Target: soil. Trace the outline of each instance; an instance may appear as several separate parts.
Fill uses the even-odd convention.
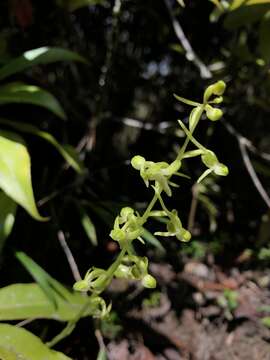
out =
[[[109,360],[211,360],[270,360],[270,329],[263,325],[262,318],[269,315],[270,307],[270,276],[268,270],[254,271],[239,271],[237,267],[225,272],[215,265],[189,260],[180,273],[175,273],[169,265],[151,264],[151,271],[160,285],[161,294],[157,304],[146,304],[139,300],[145,298],[145,292],[134,284],[125,285],[118,281],[112,282],[110,296],[115,296],[120,300],[115,302],[119,307],[116,311],[124,314],[122,320],[125,331],[111,340],[104,339],[106,346],[107,356]],[[124,311],[122,306],[129,306]]]

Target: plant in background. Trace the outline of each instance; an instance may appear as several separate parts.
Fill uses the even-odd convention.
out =
[[[9,119],[0,118],[0,189],[4,192],[0,192],[1,221],[0,242],[0,250],[1,250],[7,237],[11,232],[15,219],[17,204],[21,205],[34,219],[42,221],[47,220],[40,215],[36,206],[32,187],[31,174],[31,161],[27,148],[23,139],[18,133],[28,133],[41,138],[48,142],[55,147],[71,167],[76,171],[80,173],[82,169],[77,159],[71,146],[63,146],[50,134],[31,124],[21,121],[17,122]],[[66,116],[61,106],[56,98],[49,92],[37,86],[20,82],[12,81],[0,85],[0,105],[15,104],[29,104],[42,107],[50,111],[59,118],[64,120]],[[58,61],[77,61],[86,62],[81,56],[71,51],[60,48],[44,47],[27,51],[20,56],[11,60],[0,68],[0,82],[4,82],[9,77],[26,70],[35,65],[46,64]],[[16,133],[10,131],[10,129],[16,130]]]

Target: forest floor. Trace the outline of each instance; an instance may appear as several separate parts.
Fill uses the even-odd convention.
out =
[[[125,330],[113,339],[105,340],[108,360],[115,360],[218,360],[270,360],[270,329],[263,325],[262,319],[270,315],[270,276],[267,270],[254,271],[248,270],[239,271],[237,267],[224,271],[210,259],[204,263],[191,260],[187,261],[181,273],[175,273],[168,264],[152,264],[150,268],[152,274],[156,277],[161,291],[145,302],[145,293],[135,285],[132,291],[124,286],[122,281],[115,280],[111,286],[111,295],[121,300],[116,311],[123,314],[122,325]],[[129,304],[126,309],[124,303]]]

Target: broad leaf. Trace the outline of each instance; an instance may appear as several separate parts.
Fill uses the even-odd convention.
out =
[[[13,284],[0,289],[0,320],[3,321],[18,320],[36,318],[52,319],[60,321],[70,321],[76,319],[76,317],[89,300],[78,292],[70,293],[68,300],[66,300],[55,292],[54,295],[56,302],[56,308],[44,293],[38,284],[33,283],[31,284]],[[91,308],[89,304],[89,308],[81,316],[86,316],[91,314]]]
[[[4,245],[6,238],[8,237],[12,230],[14,223],[17,206],[15,202],[3,192],[1,190],[0,195],[0,253]]]
[[[17,73],[25,70],[35,65],[46,64],[59,61],[78,61],[86,63],[87,61],[77,53],[62,48],[54,47],[41,47],[24,52],[22,55],[10,61],[0,69],[0,80]]]
[[[17,359],[26,360],[70,360],[72,359],[59,352],[49,349],[39,338],[23,328],[21,328],[7,324],[0,324],[0,356],[1,360],[19,360]]]
[[[81,162],[79,160],[76,151],[69,145],[62,146],[52,135],[30,124],[20,122],[20,123],[10,120],[4,119],[0,119],[0,123],[22,132],[29,133],[40,137],[48,142],[56,148],[66,161],[73,169],[79,173],[83,173],[84,169]]]
[[[44,221],[47,219],[42,217],[41,217],[37,209],[34,198],[31,179],[30,157],[21,137],[13,133],[4,131],[0,131],[0,188],[11,198],[25,209],[31,216],[37,220]]]
[[[33,85],[29,85],[17,82],[13,82],[6,85],[0,86],[0,104],[18,103],[31,104],[43,107],[51,111],[60,118],[65,119],[65,114],[61,106],[55,97],[51,94],[45,90]]]

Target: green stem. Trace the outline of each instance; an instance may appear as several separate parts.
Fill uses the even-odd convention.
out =
[[[155,192],[155,194],[144,213],[142,217],[141,216],[142,224],[144,224],[145,223],[152,209],[156,203],[158,199],[158,196]],[[190,141],[191,140],[187,137],[177,156],[176,160],[177,160],[181,161],[188,145]],[[203,105],[198,113],[193,125],[193,130],[192,128],[191,134],[193,134],[203,113],[205,109],[205,105]],[[159,196],[161,194],[162,190],[159,192]]]

